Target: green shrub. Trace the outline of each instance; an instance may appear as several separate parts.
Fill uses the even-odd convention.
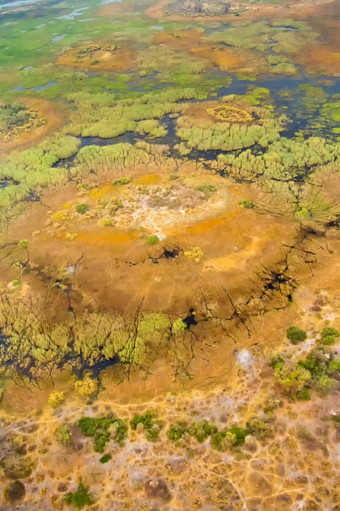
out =
[[[77,205],[76,209],[77,213],[81,214],[85,214],[90,208],[88,207],[90,206],[84,203],[81,204]]]
[[[218,429],[214,424],[210,424],[207,420],[201,420],[194,422],[194,423],[189,429],[190,436],[194,436],[198,442],[202,443],[207,438],[213,434],[217,433]]]
[[[18,246],[22,249],[28,249],[28,241],[26,240],[22,240],[18,242]]]
[[[245,437],[249,434],[249,430],[238,427],[234,427],[227,430],[215,433],[211,435],[211,444],[213,448],[221,452],[227,451],[225,450],[242,445],[245,441]]]
[[[334,345],[336,343],[338,338],[340,334],[339,333],[335,328],[331,327],[324,327],[321,333],[321,343],[328,346]]]
[[[146,436],[149,441],[154,441],[158,440],[161,427],[163,426],[161,422],[156,420],[154,414],[150,412],[147,412],[143,414],[135,414],[130,421],[130,425],[132,430],[136,430],[138,425],[142,424],[144,429],[147,433]]]
[[[282,389],[292,398],[295,398],[305,387],[307,383],[309,383],[312,377],[311,372],[306,368],[299,365],[290,371],[284,368],[279,370],[275,370],[275,376]]]
[[[336,388],[338,384],[336,380],[327,375],[322,375],[316,382],[316,387],[319,392],[324,395],[328,394],[330,392]]]
[[[71,430],[68,425],[62,425],[57,428],[57,429],[56,433],[58,441],[62,444],[67,446],[71,444],[72,440],[72,434]]]
[[[246,424],[248,432],[255,436],[259,438],[265,438],[272,435],[273,431],[273,430],[272,426],[268,423],[261,420],[255,417],[252,417]]]
[[[255,205],[254,204],[251,200],[245,199],[241,199],[238,204],[246,209],[250,209],[254,208]]]
[[[292,344],[297,345],[297,344],[306,340],[307,336],[306,332],[299,328],[295,326],[292,326],[287,329],[287,337],[291,342]]]
[[[236,436],[236,443],[233,445],[237,446],[242,445],[244,442],[246,437],[249,433],[250,432],[246,429],[245,429],[238,427],[232,427],[234,428],[229,428],[228,431]]]
[[[315,381],[325,374],[327,369],[327,362],[324,358],[322,352],[312,351],[308,355],[305,361],[299,360],[298,363],[298,367],[301,367],[309,371],[313,380]]]
[[[77,491],[73,493],[71,492],[65,494],[64,498],[67,503],[73,505],[77,510],[93,504],[94,500],[92,496],[89,492],[88,488],[85,487],[81,481],[78,485]]]
[[[216,186],[209,184],[202,184],[197,187],[197,190],[203,193],[204,194],[204,198],[207,199],[213,194],[216,193],[217,189]]]
[[[103,453],[105,448],[111,437],[112,437],[117,444],[122,445],[127,435],[128,428],[125,422],[119,418],[113,417],[102,418],[82,417],[77,423],[77,425],[81,430],[85,436],[92,437],[94,438],[94,452]]]
[[[328,365],[327,372],[329,375],[333,375],[340,371],[340,359],[334,359],[330,361]]]
[[[283,358],[280,354],[279,354],[272,356],[271,364],[272,368],[278,370],[282,369],[284,366],[285,362]]]
[[[121,186],[129,184],[132,181],[131,177],[124,177],[114,180],[112,184],[115,186]]]
[[[106,454],[100,458],[99,461],[102,464],[104,464],[111,460],[112,458],[111,454]]]
[[[311,390],[307,388],[303,388],[298,394],[297,392],[297,399],[303,401],[309,401],[311,398]]]
[[[157,235],[149,235],[151,236],[147,236],[146,239],[147,244],[152,246],[153,245],[157,244],[160,241]]]
[[[176,442],[182,438],[185,434],[189,432],[189,429],[187,423],[183,422],[183,423],[180,422],[172,426],[171,425],[167,431],[167,436],[171,441]]]

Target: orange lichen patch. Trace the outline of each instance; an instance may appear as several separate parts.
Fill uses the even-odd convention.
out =
[[[152,185],[159,184],[161,181],[161,176],[154,174],[150,174],[152,175],[148,175],[137,177],[139,178],[134,179],[133,184],[138,185]]]
[[[225,48],[215,48],[207,46],[193,47],[191,51],[194,55],[201,59],[207,60],[224,71],[233,70],[237,70],[241,65],[244,61],[241,56],[241,52],[238,50],[229,49]]]
[[[120,231],[108,232],[104,231],[102,232],[94,232],[78,233],[76,239],[77,243],[83,243],[91,245],[102,246],[114,245],[118,244],[118,245],[130,243],[140,237],[139,233],[135,231],[127,232],[118,232]]]
[[[138,191],[137,178],[127,185],[114,187],[107,183],[96,187],[102,197],[96,200],[90,196],[91,190],[80,191],[75,186],[43,199],[59,216],[55,217],[39,204],[32,206],[32,213],[16,223],[6,241],[14,239],[28,239],[30,248],[30,262],[37,268],[49,268],[53,275],[57,268],[72,266],[75,261],[82,260],[74,279],[74,283],[80,310],[92,300],[105,310],[126,311],[144,298],[144,306],[148,309],[165,311],[170,310],[182,311],[188,309],[204,288],[208,294],[218,293],[222,286],[228,286],[234,297],[249,293],[249,284],[247,280],[258,268],[259,262],[268,265],[280,259],[282,239],[291,239],[295,231],[295,222],[256,214],[237,205],[239,198],[251,196],[247,187],[230,185],[224,178],[200,174],[193,168],[190,174],[179,174],[179,179],[172,181],[166,179],[152,186],[157,179],[149,166],[145,180],[150,186],[144,184]],[[181,255],[173,260],[161,257],[164,247],[180,247]],[[30,287],[41,292],[41,287],[45,286],[38,274],[30,279]],[[197,246],[203,255],[197,261],[183,255],[186,251],[191,253]],[[216,190],[207,198],[199,189],[212,184]],[[160,241],[156,246],[150,246],[147,241],[148,235],[157,235]],[[80,202],[88,205],[89,209],[82,215],[76,211]],[[238,269],[234,262],[241,259],[247,262]],[[66,201],[72,205],[69,209],[62,209]],[[105,189],[110,191],[107,195],[102,195]],[[127,169],[126,174],[131,176],[131,171]],[[115,195],[111,201],[112,188]]]
[[[97,199],[102,197],[110,193],[114,193],[114,190],[112,184],[109,183],[101,187],[93,189],[90,193],[90,197],[93,199]]]
[[[226,216],[221,218],[212,218],[199,223],[188,228],[188,233],[189,233],[193,235],[205,234],[209,232],[214,228],[216,228],[221,227],[225,225],[225,220]]]
[[[109,16],[113,14],[124,14],[128,12],[132,12],[136,11],[136,6],[134,2],[130,2],[129,1],[125,2],[118,2],[102,6],[97,12],[96,14],[100,15],[101,16]]]
[[[161,44],[170,45],[177,48],[186,49],[190,49],[194,43],[196,46],[202,40],[203,34],[196,30],[185,30],[181,31],[164,31],[159,33],[154,37],[153,41],[157,44]]]
[[[252,121],[253,119],[252,115],[244,109],[237,108],[233,106],[229,105],[223,105],[212,108],[207,110],[208,113],[218,120],[233,123],[244,123]]]
[[[117,45],[89,43],[89,44],[74,48],[61,55],[57,60],[57,64],[64,65],[85,70],[100,70],[107,71],[111,70],[118,71],[124,71],[130,69],[133,63],[133,56],[132,52],[129,48],[117,46]]]
[[[50,132],[60,127],[64,123],[65,119],[64,112],[58,109],[54,104],[47,100],[34,98],[24,97],[26,98],[17,98],[17,101],[20,101],[26,104],[28,108],[35,110],[37,113],[38,118],[44,119],[44,124],[40,126],[35,126],[31,129],[27,131],[23,131],[14,138],[6,142],[2,141],[0,148],[0,153],[8,153],[14,149],[23,148],[31,144],[39,141]]]
[[[336,51],[336,49],[328,47],[313,47],[304,54],[301,59],[305,64],[308,69],[312,72],[320,74],[327,74],[335,76],[340,76],[340,51]]]
[[[204,33],[199,31],[191,30],[183,30],[185,31],[162,32],[153,37],[156,44],[162,44],[173,47],[178,50],[186,51],[198,59],[206,61],[208,66],[213,66],[218,67],[222,70],[227,71],[236,71],[242,69],[247,69],[256,65],[263,64],[259,56],[248,50],[232,48],[228,48],[207,42],[204,38]]]

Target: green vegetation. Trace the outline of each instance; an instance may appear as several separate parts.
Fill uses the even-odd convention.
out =
[[[233,447],[236,447],[243,444],[247,434],[249,434],[248,430],[237,427],[235,427],[219,432],[217,427],[206,420],[199,420],[190,425],[186,422],[179,422],[170,426],[167,431],[167,435],[168,439],[176,444],[184,446],[179,442],[186,437],[194,437],[198,443],[204,442],[207,438],[211,437],[211,444],[213,448],[220,451],[224,451]],[[261,431],[263,436],[269,435],[270,428],[267,424],[260,421],[255,424],[255,418],[252,423],[254,431],[257,426],[257,431]]]
[[[129,177],[123,177],[118,179],[117,179],[113,181],[113,186],[121,186],[126,185],[130,183],[132,179]]]
[[[197,187],[197,190],[203,193],[204,197],[206,200],[212,196],[217,190],[216,186],[209,184],[202,184]]]
[[[69,426],[65,424],[58,427],[56,433],[57,438],[60,443],[66,446],[70,445],[72,442],[72,434],[71,430]]]
[[[151,236],[147,236],[146,239],[147,244],[152,246],[158,244],[160,240],[159,239],[157,235],[149,235]]]
[[[86,437],[93,437],[94,441],[94,452],[103,453],[106,446],[111,438],[119,445],[123,445],[126,437],[128,428],[126,424],[122,419],[115,417],[98,418],[84,417],[77,422],[77,425]]]
[[[211,436],[211,443],[212,447],[218,451],[224,452],[229,449],[240,446],[244,443],[246,437],[249,433],[248,429],[243,429],[239,427],[233,427],[224,431],[218,432]]]
[[[287,329],[287,337],[291,342],[291,343],[295,345],[306,340],[307,336],[306,332],[299,328],[295,326],[292,326]]]
[[[67,504],[73,505],[77,510],[82,509],[86,506],[93,505],[94,501],[93,497],[89,491],[89,489],[81,482],[79,482],[78,487],[76,491],[72,493],[72,492],[65,494],[64,498]]]
[[[20,481],[15,481],[7,485],[4,489],[3,494],[5,501],[12,503],[22,499],[25,496],[26,492],[24,484]]]
[[[186,434],[189,434],[189,430],[188,426],[186,422],[177,422],[179,423],[173,425],[169,427],[167,431],[167,435],[168,439],[175,443],[182,439]]]
[[[208,437],[216,433],[217,433],[218,429],[214,424],[210,424],[207,420],[200,420],[193,423],[189,430],[189,434],[194,437],[195,437],[197,441],[201,443],[205,441]]]
[[[261,123],[243,124],[233,124],[226,122],[204,121],[200,121],[186,113],[178,119],[176,133],[189,149],[196,149],[205,151],[210,150],[232,151],[247,148],[259,144],[265,147],[279,139],[279,133],[283,130],[284,118],[278,118],[274,119],[267,110],[259,109],[255,113],[257,117],[261,119]],[[234,95],[230,102],[234,103]],[[223,100],[229,101],[228,97]]]
[[[112,455],[110,454],[106,454],[102,456],[99,460],[100,463],[103,464],[107,463],[108,462],[112,459]]]
[[[263,439],[261,438],[266,438],[273,435],[273,429],[271,425],[267,422],[265,422],[256,417],[252,417],[246,424],[248,432],[258,438]]]
[[[335,344],[337,341],[340,335],[339,331],[332,327],[324,327],[321,333],[321,343],[327,346],[331,346]]]
[[[251,200],[247,199],[242,199],[239,201],[239,205],[242,206],[246,209],[253,209],[255,205],[254,204]]]
[[[277,381],[284,392],[292,399],[310,400],[310,391],[314,389],[325,395],[336,388],[338,384],[337,378],[340,373],[340,360],[335,358],[333,353],[326,351],[322,348],[311,351],[304,360],[299,360],[294,367],[287,368],[283,359],[274,363],[275,375]]]
[[[90,208],[89,205],[83,203],[78,205],[77,204],[76,209],[77,213],[82,214],[82,215],[86,213]]]
[[[130,421],[131,430],[136,431],[140,424],[146,432],[146,436],[148,440],[153,442],[158,440],[160,431],[163,426],[162,422],[156,419],[155,413],[150,412],[146,412],[143,414],[135,414]]]

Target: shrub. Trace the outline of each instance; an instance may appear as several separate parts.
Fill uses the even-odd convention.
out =
[[[99,385],[97,380],[95,380],[88,376],[86,376],[83,380],[79,380],[75,382],[75,390],[83,397],[93,397],[97,395],[99,390]]]
[[[22,240],[18,242],[18,246],[23,249],[28,249],[28,241],[26,240]]]
[[[204,198],[207,199],[213,194],[217,191],[217,190],[216,186],[209,184],[202,184],[197,187],[197,190],[203,193],[204,194]]]
[[[276,370],[279,370],[283,368],[285,363],[283,357],[279,354],[272,356],[271,364],[272,368]]]
[[[233,447],[236,443],[237,442],[236,435],[228,431],[224,431],[226,432],[218,432],[212,435],[211,438],[210,442],[212,447],[217,450],[221,452],[223,452]]]
[[[323,375],[317,380],[316,385],[317,390],[322,394],[325,395],[332,391],[333,390],[337,387],[337,381],[333,378],[327,375]]]
[[[128,428],[126,424],[123,420],[116,417],[105,417],[101,418],[83,417],[77,423],[77,425],[81,430],[85,436],[92,437],[94,438],[94,451],[96,452],[103,453],[105,448],[111,437],[120,445],[123,445],[126,437]]]
[[[287,337],[291,342],[291,343],[295,345],[306,340],[307,336],[306,332],[299,328],[295,326],[292,326],[287,329]]]
[[[297,367],[290,371],[285,369],[275,370],[275,376],[277,380],[282,388],[289,396],[294,398],[299,393],[304,389],[307,383],[311,380],[312,376],[310,371],[304,367],[298,365]]]
[[[250,432],[246,429],[245,429],[238,427],[232,427],[234,428],[230,428],[228,431],[236,436],[236,441],[234,445],[237,446],[244,444],[245,438],[249,433]]]
[[[48,404],[54,408],[56,408],[60,406],[65,400],[64,392],[57,392],[50,394],[50,395],[48,399]]]
[[[131,177],[123,177],[113,181],[113,186],[121,186],[129,184],[132,180]]]
[[[250,209],[254,208],[255,205],[254,204],[251,200],[245,199],[241,199],[238,204],[246,209]]]
[[[177,424],[170,426],[167,432],[167,436],[171,441],[176,442],[182,438],[189,430],[187,424],[188,423],[182,422],[177,423]]]
[[[108,227],[112,226],[112,220],[109,218],[103,218],[101,221],[101,225],[104,227]]]
[[[255,417],[252,417],[246,424],[248,431],[253,435],[260,438],[265,438],[272,435],[273,431],[273,430],[272,426],[268,423],[261,420]]]
[[[99,461],[102,464],[104,464],[111,460],[112,458],[111,454],[106,454],[100,458]]]
[[[79,482],[77,491],[73,493],[71,492],[65,494],[64,498],[67,503],[73,505],[77,509],[81,509],[88,505],[91,505],[95,502],[87,487],[84,486],[82,482]]]
[[[311,398],[311,390],[307,388],[303,388],[297,395],[297,399],[303,401],[309,401]]]
[[[156,244],[160,241],[157,235],[151,235],[146,237],[146,241],[148,245],[152,246]]]
[[[204,440],[213,434],[217,433],[218,429],[215,425],[211,424],[206,420],[201,420],[194,422],[194,424],[190,427],[189,431],[190,435],[194,436],[198,442],[202,443]]]
[[[158,439],[160,431],[162,424],[160,421],[156,421],[154,414],[150,412],[147,412],[143,414],[135,414],[130,421],[130,425],[132,430],[136,430],[138,425],[142,424],[144,429],[147,433],[147,439],[150,441],[155,441]]]
[[[327,369],[327,362],[324,358],[322,352],[312,351],[307,357],[305,361],[299,360],[298,363],[298,367],[304,368],[304,369],[308,370],[311,375],[312,379],[315,381],[325,374]]]
[[[57,428],[57,429],[56,433],[58,441],[62,444],[67,446],[71,444],[72,439],[72,435],[71,430],[68,425],[62,425]]]
[[[331,327],[324,327],[321,333],[321,342],[322,344],[330,346],[335,344],[340,334],[335,328]]]
[[[245,440],[245,437],[249,434],[249,430],[238,427],[234,427],[224,431],[215,433],[211,435],[211,444],[213,448],[219,451],[223,452],[230,448],[238,446],[243,444]]]
[[[200,247],[193,247],[192,250],[189,250],[184,252],[184,256],[195,261],[198,264],[204,255],[202,249],[201,251]]]
[[[24,484],[20,481],[14,481],[4,488],[4,493],[3,491],[4,499],[9,502],[14,502],[19,500],[23,498],[24,497],[26,492]]]
[[[328,365],[327,372],[330,375],[332,375],[338,372],[340,372],[340,359],[334,359],[330,361]]]
[[[85,214],[90,208],[88,207],[90,206],[84,203],[81,204],[77,205],[76,208],[77,213],[81,214]]]

